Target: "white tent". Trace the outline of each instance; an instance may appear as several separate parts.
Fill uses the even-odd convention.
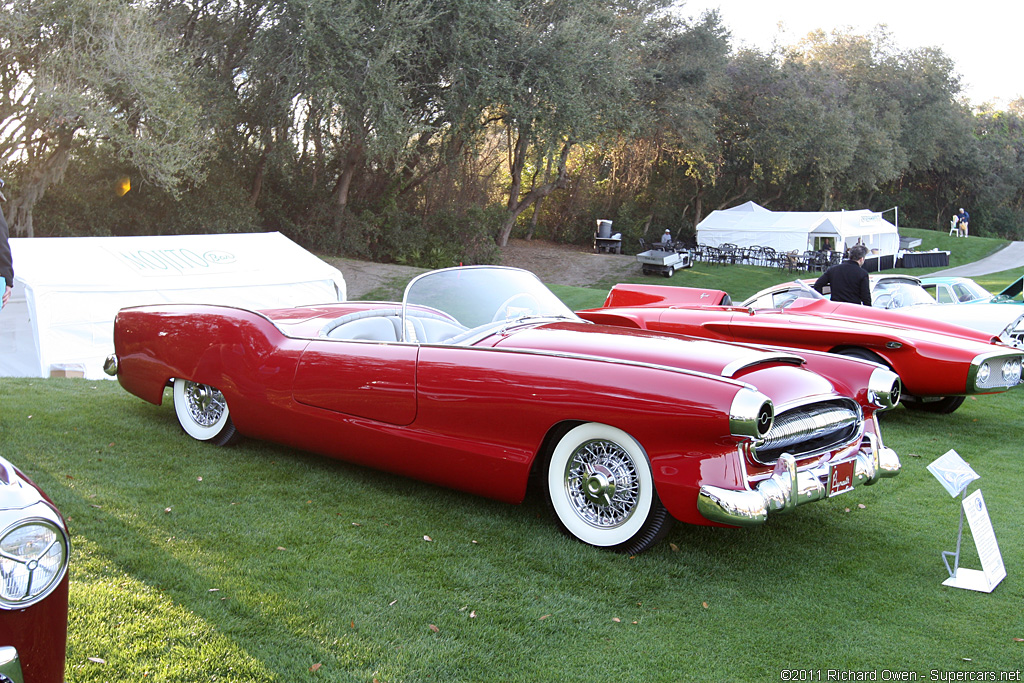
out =
[[[102,362],[113,350],[112,332],[114,316],[122,307],[159,303],[215,303],[255,309],[286,307],[343,300],[348,296],[342,273],[279,233],[162,236],[10,239],[16,277],[10,302],[0,310],[0,376],[33,377],[64,375],[104,378]]]
[[[897,226],[884,219],[881,214],[865,210],[820,212],[776,212],[768,210],[752,201],[738,206],[714,211],[697,225],[697,243],[716,247],[727,243],[743,247],[754,246],[770,247],[779,252],[818,250],[830,243],[833,250],[841,251],[860,242],[872,252],[883,256],[894,255],[899,251],[899,238]]]

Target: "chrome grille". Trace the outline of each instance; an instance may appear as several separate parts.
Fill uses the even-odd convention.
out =
[[[987,377],[983,378],[978,372],[973,372],[975,386],[977,390],[985,390],[1016,386],[1020,380],[1019,365],[1022,359],[1020,355],[1007,355],[990,357],[982,363],[988,367]]]
[[[773,464],[784,451],[797,457],[838,448],[852,442],[860,436],[863,418],[860,406],[854,401],[838,400],[795,407],[776,415],[773,427],[757,445],[753,454],[754,459],[763,464]]]

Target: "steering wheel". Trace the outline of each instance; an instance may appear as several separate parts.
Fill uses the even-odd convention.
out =
[[[533,295],[525,293],[517,293],[506,299],[497,309],[490,322],[496,322],[509,319],[509,308],[511,308],[513,303],[520,299],[524,301],[525,306],[520,307],[528,307],[532,313],[539,312],[541,307],[540,303]]]
[[[790,295],[786,299],[779,303],[777,307],[779,311],[784,310],[795,302],[799,297],[795,294]]]
[[[875,307],[887,309],[892,309],[896,307],[892,294],[881,294],[874,300]]]

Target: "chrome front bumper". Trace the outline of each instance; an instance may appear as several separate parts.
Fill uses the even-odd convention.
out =
[[[829,478],[831,470],[828,462],[812,469],[798,471],[794,456],[784,453],[777,462],[772,477],[762,481],[753,490],[733,490],[707,485],[701,487],[697,503],[699,512],[708,520],[736,526],[754,526],[766,523],[769,513],[789,511],[799,505],[827,498],[831,489]],[[894,477],[901,471],[899,456],[890,448],[879,445],[876,436],[869,433],[864,436],[867,443],[855,457],[852,486],[870,485],[884,477]]]
[[[24,683],[21,666],[17,651],[14,647],[5,646],[0,648],[0,680],[9,680],[13,683]]]

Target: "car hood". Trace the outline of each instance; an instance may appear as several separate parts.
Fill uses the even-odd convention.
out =
[[[728,343],[619,327],[576,322],[567,322],[532,326],[519,326],[506,330],[492,345],[497,348],[560,354],[610,362],[625,362],[714,376],[754,385],[779,404],[803,397],[836,393],[834,387],[826,378],[803,368],[804,360],[797,354],[789,351],[767,350],[748,345]]]
[[[946,337],[954,336],[988,345],[997,333],[966,324],[962,321],[947,320],[944,310],[961,307],[938,305],[930,305],[892,309],[879,309],[850,303],[832,302],[826,299],[799,299],[783,311],[778,312],[783,318],[789,315],[801,317],[806,316],[820,317],[830,321],[843,321],[852,325],[851,332],[858,328],[881,330],[890,335],[932,338],[936,334]],[[757,315],[773,315],[771,311],[757,312]]]
[[[930,320],[939,321],[958,325],[996,336],[1002,335],[1008,328],[1020,328],[1024,322],[1024,309],[997,303],[977,303],[967,306],[931,304],[912,306],[896,309],[898,312]]]

